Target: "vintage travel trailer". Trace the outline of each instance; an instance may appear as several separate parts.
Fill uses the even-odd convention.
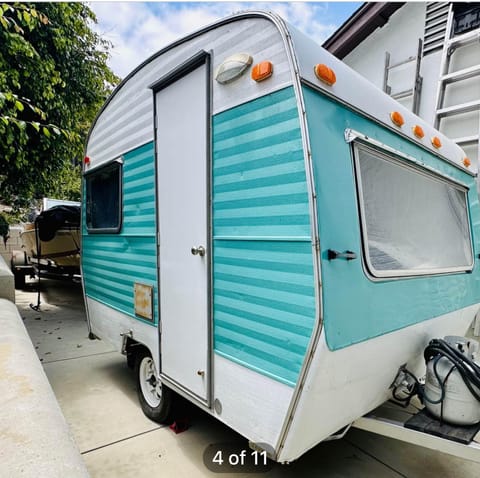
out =
[[[141,406],[149,418],[168,422],[178,393],[213,415],[281,462],[292,461],[323,440],[341,436],[352,423],[389,399],[399,370],[406,368],[418,377],[425,374],[424,349],[432,339],[465,334],[480,308],[480,213],[476,186],[477,164],[468,160],[463,150],[273,13],[249,12],[231,16],[184,38],[153,55],[123,80],[98,114],[90,132],[85,156],[82,240],[82,268],[85,299],[91,335],[111,342],[135,364]]]

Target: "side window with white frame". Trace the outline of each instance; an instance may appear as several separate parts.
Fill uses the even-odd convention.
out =
[[[117,233],[121,230],[122,220],[122,160],[116,160],[104,166],[102,166],[85,174],[86,194],[86,225],[88,233]]]
[[[408,164],[389,153],[355,142],[353,148],[354,154],[365,263],[371,276],[382,278],[469,271],[473,268],[473,258],[467,197],[467,188],[448,179],[415,165]]]

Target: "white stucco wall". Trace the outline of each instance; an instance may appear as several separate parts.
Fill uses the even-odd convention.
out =
[[[416,55],[419,37],[423,40],[425,23],[426,2],[408,2],[393,14],[386,25],[376,30],[350,53],[344,58],[344,62],[364,76],[377,86],[383,88],[385,64],[385,51],[391,54],[390,64],[398,63]],[[419,108],[419,116],[430,124],[434,124],[437,92],[439,85],[442,51],[440,50],[422,57],[420,72],[423,79]],[[479,113],[475,112],[442,119],[440,130],[452,139],[478,134],[479,122]],[[480,79],[476,77],[469,80],[448,85],[446,90],[444,106],[448,106],[468,102],[480,98]],[[392,70],[389,76],[389,84],[392,88],[391,94],[413,88],[416,62],[412,62]],[[451,58],[450,73],[479,63],[479,55],[478,44],[456,50]],[[477,157],[477,146],[464,146],[465,155],[472,159]],[[398,101],[408,108],[412,110],[412,97]]]
[[[383,27],[377,29],[354,50],[344,58],[344,62],[367,78],[379,88],[383,87],[385,60],[385,51],[390,53],[390,64],[394,64],[405,60],[410,57],[416,56],[418,47],[418,39],[423,37],[425,18],[425,2],[419,3],[408,3],[394,13]],[[391,70],[389,81],[393,93],[405,90],[413,86],[415,69],[415,61],[408,64]],[[404,101],[405,106],[410,107],[409,101]]]
[[[416,56],[418,47],[418,38],[423,40],[425,23],[426,3],[422,2],[415,2],[406,4],[392,15],[387,24],[375,31],[348,55],[344,58],[344,62],[363,75],[380,88],[383,86],[385,63],[385,54],[388,50],[391,56],[389,64],[394,64]],[[420,74],[423,78],[423,82],[420,100],[419,116],[429,123],[433,124],[440,66],[442,52],[438,51],[422,58]],[[409,89],[414,85],[415,61],[392,70],[389,76],[389,84],[392,88],[392,93]],[[412,97],[399,101],[410,110],[412,107]]]

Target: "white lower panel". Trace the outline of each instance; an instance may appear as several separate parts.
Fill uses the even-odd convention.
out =
[[[158,338],[158,330],[156,326],[146,324],[90,298],[87,298],[88,315],[92,333],[99,338],[108,342],[119,351],[121,351],[123,340],[122,334],[132,331],[132,338],[137,341],[143,344],[149,349],[156,364],[157,370],[159,370],[158,357],[159,357]]]
[[[277,444],[293,393],[293,388],[278,382],[219,356],[214,354],[213,364],[214,372],[214,383],[213,398],[221,403],[222,413],[217,413],[213,410],[206,410],[213,414],[220,420],[254,443],[268,444],[273,447]],[[121,350],[123,338],[121,334],[132,330],[133,338],[149,348],[156,362],[159,356],[157,328],[143,323],[87,297],[89,317],[92,333],[113,345],[117,350]]]
[[[479,306],[474,305],[461,310],[451,313],[336,351],[329,351],[323,333],[318,344],[289,430],[283,447],[277,460],[283,462],[292,461],[329,436],[380,405],[390,398],[390,387],[400,367],[407,363],[407,368],[418,376],[424,375],[425,371],[423,352],[431,339],[442,338],[447,335],[464,335],[473,321]]]
[[[280,434],[293,393],[293,388],[280,383],[215,354],[214,359],[214,400],[220,401],[222,410],[220,414],[214,413],[217,418],[253,442],[260,444],[267,444],[274,448],[279,438]]]

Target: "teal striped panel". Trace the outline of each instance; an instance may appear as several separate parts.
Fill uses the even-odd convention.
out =
[[[157,272],[156,240],[154,144],[150,143],[123,155],[123,224],[120,234],[87,234],[86,229],[83,230],[82,263],[86,295],[121,312],[134,317],[134,283],[138,282],[154,286],[154,314],[155,324],[158,323]]]
[[[214,241],[214,311],[215,351],[244,365],[290,385],[294,385],[303,362],[307,345],[314,325],[315,305],[311,246],[309,242],[267,241],[226,241]]]
[[[213,191],[214,207],[213,221],[214,236],[269,237],[310,237],[310,223],[302,142],[296,100],[292,88],[287,88],[215,116],[214,123]]]
[[[216,353],[286,384],[294,386],[303,362],[315,320],[315,296],[309,208],[303,150],[297,106],[293,88],[287,88],[217,115],[213,121],[213,292],[214,346]]]

